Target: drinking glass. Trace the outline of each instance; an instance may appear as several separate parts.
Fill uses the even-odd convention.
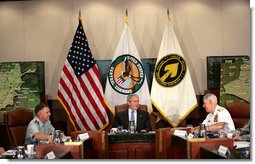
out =
[[[200,123],[199,126],[199,136],[203,138],[206,138],[206,128],[205,124]]]
[[[129,129],[130,133],[135,133],[135,126],[134,121],[129,121]]]
[[[59,144],[61,141],[61,131],[59,130],[55,130],[54,135],[53,141],[55,144]]]
[[[187,126],[186,127],[191,129],[191,133],[193,133],[193,125],[191,124],[187,124]]]
[[[120,133],[122,132],[123,128],[123,126],[122,125],[118,125],[117,128],[117,132]]]

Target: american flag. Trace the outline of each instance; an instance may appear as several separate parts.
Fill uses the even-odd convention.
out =
[[[103,91],[98,68],[90,50],[86,36],[83,28],[81,19],[79,19],[79,23],[70,49],[62,71],[57,94],[58,99],[67,112],[71,121],[73,125],[76,130],[98,130],[103,128],[108,125],[108,116],[106,111],[107,109],[104,100],[103,95]]]

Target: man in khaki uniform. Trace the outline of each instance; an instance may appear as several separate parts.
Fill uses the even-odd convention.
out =
[[[53,138],[52,137],[53,132],[54,134],[55,129],[52,125],[50,121],[50,115],[51,115],[49,107],[45,104],[44,103],[40,103],[35,107],[35,111],[36,117],[35,116],[33,120],[31,120],[27,128],[25,142],[25,144],[30,144],[37,143],[41,141],[43,141],[51,143]]]

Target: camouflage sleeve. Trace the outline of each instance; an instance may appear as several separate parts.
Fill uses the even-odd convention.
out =
[[[243,128],[240,128],[240,135],[245,135],[250,134],[250,125],[248,121],[247,125],[246,123]]]
[[[246,135],[242,135],[243,139],[243,140],[248,141],[250,141],[250,134],[244,134]]]
[[[229,132],[233,134],[233,136],[235,136],[240,135],[240,131],[238,130],[233,130]]]

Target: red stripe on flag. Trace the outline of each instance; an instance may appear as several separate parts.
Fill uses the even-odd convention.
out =
[[[87,87],[81,79],[79,79],[81,84],[83,84],[84,88],[83,86],[84,91],[86,94],[88,98],[95,110],[102,123],[105,124],[106,122],[105,118],[104,117],[99,109],[98,105],[96,101],[95,103],[95,99],[92,96],[90,92]],[[91,76],[89,72],[87,72],[85,73],[87,78],[91,85],[94,91],[97,96],[97,98],[101,101],[99,102],[98,103],[101,103],[104,108],[104,103],[101,98],[100,100],[101,93],[98,88]]]
[[[80,93],[80,90],[84,88],[85,87],[83,81],[79,81],[82,79],[80,78],[77,80],[80,82],[81,88],[78,88],[75,82],[74,83],[74,79],[68,70],[66,66],[64,66],[63,70],[65,73],[67,77],[72,84],[72,88],[73,87],[76,94],[83,108],[87,114],[89,118],[94,125],[96,129],[100,129],[99,125],[97,124],[96,120],[92,114],[84,100],[84,97],[83,99]],[[75,101],[77,101],[76,99]],[[77,109],[79,109],[78,107]]]
[[[66,85],[63,79],[61,79],[60,82],[60,84],[63,88],[67,94],[72,103],[73,108],[75,109],[76,113],[73,113],[74,115],[77,114],[77,115],[80,119],[80,120],[84,126],[85,126],[86,130],[91,130],[86,121],[82,115],[81,112],[76,103],[77,100],[74,99],[72,93]],[[68,80],[72,83],[75,83],[72,81],[70,81],[70,79]],[[72,112],[71,109],[72,107],[68,110]],[[66,73],[65,70],[64,72]],[[79,128],[81,129],[80,126]]]
[[[103,109],[106,115],[107,111],[107,109],[104,99],[103,94],[102,83],[100,77],[99,71],[97,66],[95,65],[96,66],[92,67],[92,69],[97,78],[99,83],[100,83],[100,88],[97,86],[99,85],[94,82],[95,86],[94,88],[98,89],[97,90],[96,95],[97,93],[97,96],[99,99],[103,107]],[[105,124],[107,122],[104,117],[104,121],[106,122],[102,122]],[[101,91],[100,89],[101,87]]]
[[[102,88],[101,85],[102,87],[102,83],[100,78],[99,71],[97,67],[98,66],[93,66],[95,67],[92,67],[93,72],[94,72],[97,77],[97,78],[100,83],[100,88]],[[95,84],[97,88],[98,92],[97,91],[98,95],[98,96],[102,103],[103,102],[104,102],[103,91],[104,90],[100,90],[96,84]],[[106,107],[105,103],[104,103],[103,103],[105,107]]]
[[[96,104],[93,103],[95,103],[94,99],[91,95],[90,92],[87,87],[83,80],[81,79],[82,78],[78,79],[80,83],[81,87],[81,88],[84,92],[87,99],[90,103],[92,105],[93,109],[94,110],[96,111],[98,107],[94,105]],[[89,111],[92,118],[91,120],[93,123],[94,124],[98,126],[96,127],[99,127],[97,122],[96,120],[90,111]]]
[[[80,130],[81,129],[77,123],[75,118],[74,117],[74,116],[70,109],[71,109],[69,105],[64,97],[60,91],[58,91],[58,96],[64,104],[66,108],[67,111],[68,109],[69,116],[70,116],[73,123],[74,123],[75,129],[79,129]]]
[[[93,67],[92,68],[92,69],[98,80],[99,84],[94,81],[93,81],[91,76],[88,77],[90,77],[89,82],[90,80],[92,85],[93,83],[93,87],[94,87],[96,91],[94,92],[98,95],[97,96],[101,103],[103,107],[105,112],[106,112],[107,108],[106,107],[105,101],[104,103],[103,91],[102,89],[100,90],[98,86],[99,85],[100,85],[100,88],[102,88],[102,85],[101,81],[99,77],[99,72],[97,67],[95,66]]]

